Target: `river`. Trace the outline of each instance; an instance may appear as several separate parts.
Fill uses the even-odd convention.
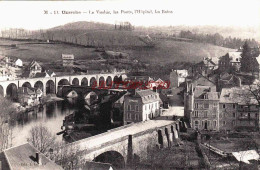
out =
[[[29,133],[30,129],[36,125],[41,124],[41,123],[48,128],[50,132],[56,135],[56,133],[61,131],[61,127],[64,119],[66,115],[68,115],[72,113],[79,108],[78,103],[72,100],[68,101],[69,100],[64,100],[62,101],[52,102],[47,104],[43,106],[43,109],[42,109],[37,112],[32,111],[24,114],[20,116],[19,120],[18,120],[12,125],[13,127],[13,146],[16,146],[27,142],[27,138],[29,137]],[[57,136],[57,141],[63,141],[62,135]]]

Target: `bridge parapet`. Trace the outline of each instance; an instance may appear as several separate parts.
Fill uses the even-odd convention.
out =
[[[64,147],[72,147],[77,148],[79,153],[83,154],[83,159],[90,161],[94,160],[97,156],[110,151],[115,151],[121,154],[125,160],[129,159],[129,153],[132,160],[134,154],[140,156],[140,160],[147,158],[148,154],[148,150],[154,148],[160,144],[158,131],[163,131],[162,135],[163,147],[170,147],[172,144],[169,133],[168,135],[165,129],[169,129],[168,130],[170,134],[171,129],[175,128],[176,121],[168,120],[149,120],[149,121],[132,124],[117,128],[101,134],[84,139],[68,144]]]

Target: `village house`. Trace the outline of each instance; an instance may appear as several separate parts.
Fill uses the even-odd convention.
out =
[[[218,64],[217,66],[216,61],[213,61],[213,58],[205,57],[207,58],[202,58],[204,59],[200,62],[196,64],[195,64],[188,69],[188,74],[192,76],[194,76],[198,74],[201,75],[206,76],[206,77],[211,74],[215,72],[214,71],[218,69]],[[216,60],[215,58],[214,60]]]
[[[219,86],[217,87],[218,91],[221,91],[222,88],[240,87],[242,82],[241,83],[241,78],[233,74],[229,74],[226,72],[222,73],[219,76],[217,84]]]
[[[36,78],[43,77],[55,77],[56,75],[57,74],[52,71],[48,70],[45,71],[40,73],[36,73],[34,77]]]
[[[0,67],[0,81],[4,81],[13,80],[15,79],[10,69],[9,69],[5,67]]]
[[[153,91],[148,89],[146,90],[135,90],[137,89],[133,90],[131,94],[127,95],[125,95],[124,100],[124,124],[128,124],[134,122],[139,122],[149,120],[159,116],[160,114],[160,106],[159,102],[160,102],[159,94]]]
[[[187,77],[188,77],[188,70],[172,70],[172,72],[170,74],[170,87],[179,87],[181,83],[184,83],[185,82]]]
[[[219,111],[220,113],[220,129],[225,130],[238,130],[241,128],[251,128],[255,129],[259,127],[259,106],[257,101],[250,91],[248,86],[240,86],[242,87],[224,88],[222,89],[220,97]]]
[[[41,100],[43,94],[42,90],[38,88],[38,89],[31,88],[27,87],[19,87],[18,90],[18,99],[19,103],[21,103],[23,105],[28,105],[30,106],[39,104],[39,103]]]
[[[36,73],[41,73],[42,72],[42,68],[40,64],[34,60],[29,64],[28,68],[30,73],[29,76],[30,77],[34,77]]]
[[[26,143],[21,145],[9,148],[0,153],[0,169],[5,170],[27,170],[32,169],[51,170],[62,170],[63,168],[52,161],[30,144]]]
[[[23,61],[20,59],[16,59],[14,62],[14,66],[19,67],[23,67]]]
[[[193,129],[202,130],[214,130],[218,131],[219,129],[219,93],[212,89],[216,89],[209,86],[202,86],[198,85],[194,87],[193,84],[189,84],[191,85],[187,85],[186,91],[184,94],[184,108],[185,116],[190,120],[191,126]]]
[[[225,55],[219,58],[218,67],[220,72],[227,71],[232,71],[230,70],[236,71],[240,71],[241,63],[240,64],[241,56],[242,52],[237,51],[235,52],[229,52]]]
[[[74,65],[74,55],[72,54],[62,54],[62,59],[64,68],[65,67],[73,67]]]
[[[42,67],[37,61],[33,60],[33,61],[29,63],[29,65],[25,68],[23,73],[21,75],[22,78],[29,78],[27,77],[31,78],[36,77],[34,76],[38,73],[42,73],[43,72],[43,68]]]

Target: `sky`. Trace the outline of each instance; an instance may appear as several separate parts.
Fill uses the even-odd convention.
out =
[[[22,28],[31,30],[38,29],[46,29],[72,22],[81,21],[91,21],[109,23],[113,24],[117,21],[127,21],[136,26],[153,26],[186,25],[190,26],[199,25],[237,26],[246,27],[258,27],[260,30],[260,0],[118,0],[102,1],[43,1],[39,2],[25,1],[18,2],[10,1],[0,1],[0,29],[9,28]],[[121,13],[121,10],[127,11],[144,10],[152,10],[153,14],[129,14]],[[95,10],[105,10],[113,12],[113,10],[117,10],[119,14],[97,14]],[[86,14],[61,14],[62,10],[71,11],[76,11],[87,12]],[[164,10],[172,11],[172,13],[155,14],[155,10],[159,11]],[[58,10],[59,14],[50,14],[51,11],[53,13]],[[94,12],[96,14],[88,14],[89,10]],[[44,10],[47,10],[49,14],[44,14]]]

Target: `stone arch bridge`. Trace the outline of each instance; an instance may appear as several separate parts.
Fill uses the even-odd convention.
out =
[[[117,72],[119,73],[107,73],[79,75],[60,76],[54,77],[35,78],[31,78],[12,80],[4,81],[0,81],[0,95],[5,96],[3,97],[9,96],[7,97],[15,98],[16,95],[17,97],[17,91],[19,87],[28,87],[41,88],[43,92],[44,95],[51,93],[57,93],[60,87],[68,85],[87,86],[94,86],[92,85],[101,86],[110,86],[112,83],[123,80],[127,77],[125,73]]]
[[[80,158],[82,163],[85,161],[93,161],[109,163],[113,165],[118,168],[122,168],[126,166],[130,166],[133,162],[145,160],[151,156],[154,152],[158,152],[159,148],[170,147],[173,145],[177,144],[178,140],[180,126],[183,124],[178,120],[150,120],[148,121],[131,124],[110,130],[110,131],[94,136],[87,138],[68,144],[63,147],[68,148],[73,148]]]

